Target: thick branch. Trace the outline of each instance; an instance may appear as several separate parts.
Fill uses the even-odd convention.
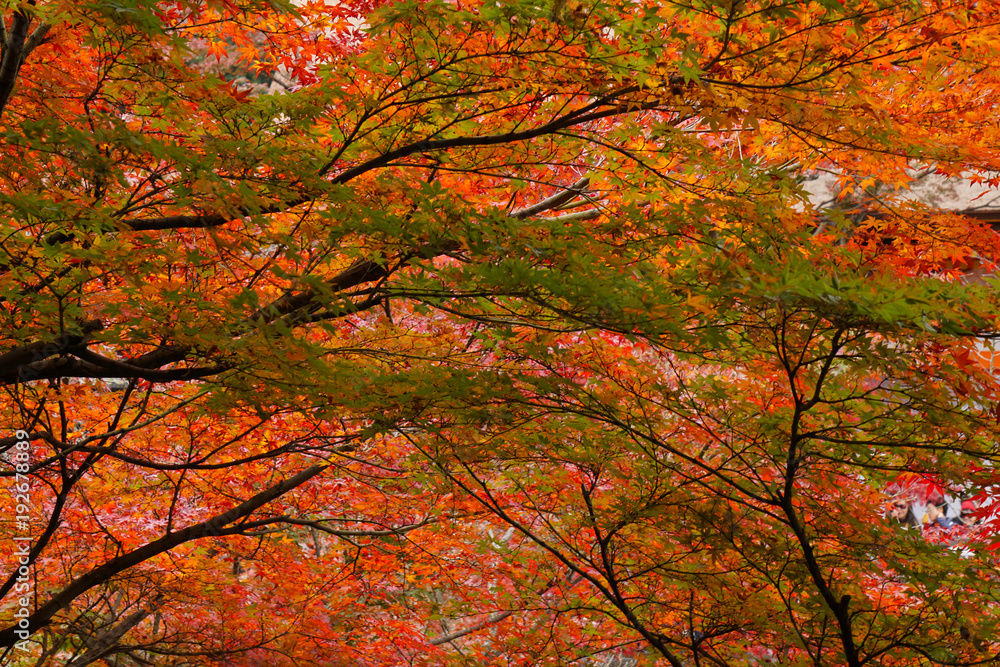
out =
[[[157,598],[147,607],[141,608],[129,616],[116,626],[104,631],[95,639],[85,640],[89,648],[85,653],[68,663],[65,667],[84,667],[106,656],[116,645],[126,633],[155,611],[163,598]]]
[[[235,507],[208,520],[168,534],[157,540],[109,561],[76,579],[42,605],[27,619],[29,632],[33,633],[48,625],[56,614],[68,606],[78,597],[92,588],[107,582],[120,573],[186,542],[206,537],[236,534],[242,530],[241,526],[225,527],[236,521],[245,518],[258,509],[304,483],[324,470],[327,465],[315,465],[267,489]],[[16,624],[0,631],[0,646],[11,646],[20,639],[14,632],[18,629]]]
[[[154,231],[187,229],[208,228],[220,226],[228,222],[231,218],[216,214],[209,214],[205,215],[181,215],[151,218],[144,218],[128,220],[123,220],[118,223],[122,228],[133,231]]]
[[[526,219],[543,212],[555,209],[569,202],[584,193],[585,190],[589,184],[589,178],[584,177],[569,187],[533,205],[518,210],[511,213],[511,217],[519,219]]]
[[[495,624],[511,616],[514,612],[511,610],[493,613],[485,619],[468,627],[428,641],[431,646],[439,646],[476,632],[491,625]]]
[[[21,367],[44,360],[72,349],[84,343],[90,334],[103,329],[103,323],[99,320],[91,320],[80,323],[80,333],[65,334],[51,342],[37,341],[9,351],[0,355],[0,378],[6,378],[10,376],[19,377]]]
[[[28,28],[31,18],[25,10],[20,10],[14,13],[12,25],[5,41],[2,46],[2,57],[0,57],[0,116],[5,109],[15,86],[25,53],[25,43],[28,37]]]
[[[127,372],[119,369],[129,366],[125,364],[117,367],[112,367],[96,364],[70,357],[60,357],[21,366],[13,372],[0,375],[0,385],[12,385],[27,381],[47,380],[68,377],[104,379],[115,378],[134,378],[157,382],[169,382],[199,379],[217,374],[225,368],[218,366],[169,369],[145,368],[130,366],[134,370]]]
[[[339,292],[362,284],[379,280],[389,275],[389,270],[388,266],[369,260],[359,260],[333,278],[327,281],[327,285],[332,292]],[[316,293],[310,289],[286,294],[252,314],[249,319],[252,322],[265,323],[307,307],[316,300]]]
[[[47,34],[52,25],[42,22],[36,28],[26,40],[23,47],[21,57],[22,64],[30,53],[40,44]]]
[[[162,369],[166,365],[183,362],[195,351],[187,346],[167,345],[130,359],[117,360],[99,355],[81,346],[86,337],[74,336],[54,343],[32,343],[0,355],[0,386],[17,384],[26,381],[54,379],[64,377],[111,378],[134,378],[157,382],[181,381],[204,378],[219,373],[228,367],[220,365],[188,368]],[[316,289],[289,292],[251,314],[240,329],[244,333],[285,318],[285,324],[293,327],[337,316],[341,313],[323,313],[314,318],[309,316],[322,306]],[[358,286],[383,280],[407,262],[405,255],[392,266],[389,261],[358,260],[326,282],[326,289],[333,293],[344,292]],[[186,227],[208,227],[223,224],[228,220],[218,215],[180,216],[123,221],[123,225],[135,230],[174,229]],[[590,181],[585,177],[557,193],[534,204],[511,213],[512,218],[525,219],[556,209],[583,195]],[[458,242],[449,242],[441,245],[416,248],[410,257],[432,257],[460,249]],[[558,219],[569,220],[591,219],[600,215],[596,209],[564,214]],[[82,333],[88,334],[103,327],[96,321],[82,324]],[[382,302],[374,297],[363,304],[357,304],[359,310],[377,305]],[[47,240],[52,244],[63,242],[71,237],[56,238],[61,232]],[[50,357],[66,353],[76,356],[54,359]],[[343,314],[355,312],[345,307]]]
[[[134,377],[154,381],[174,381],[178,379],[177,375],[183,375],[182,379],[193,379],[216,374],[226,369],[222,366],[165,370],[158,370],[138,366],[99,355],[84,347],[69,352],[86,363],[106,371],[112,377]]]

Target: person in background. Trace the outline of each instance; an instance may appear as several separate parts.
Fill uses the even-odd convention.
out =
[[[894,500],[890,510],[890,517],[896,520],[897,523],[906,525],[909,527],[918,527],[920,523],[915,516],[909,503],[904,498],[898,498]]]
[[[960,519],[965,526],[972,526],[978,523],[978,519],[972,515],[977,508],[977,503],[973,500],[963,500],[961,506]]]
[[[946,504],[943,501],[939,503],[929,503],[924,518],[924,523],[933,526],[937,526],[945,529],[964,524],[959,520],[945,515],[945,509]]]

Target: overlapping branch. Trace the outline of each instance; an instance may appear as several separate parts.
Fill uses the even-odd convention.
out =
[[[112,559],[78,577],[36,609],[27,619],[28,627],[34,632],[48,625],[56,614],[67,607],[78,597],[95,586],[105,583],[122,572],[187,542],[207,537],[239,534],[247,528],[239,523],[259,508],[300,486],[326,469],[327,465],[314,465],[268,488],[233,508],[207,520],[168,534],[139,548]],[[11,646],[19,640],[16,624],[0,631],[0,646]]]

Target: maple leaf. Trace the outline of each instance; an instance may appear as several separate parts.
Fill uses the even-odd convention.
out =
[[[954,553],[884,521],[885,491],[904,471],[928,485],[980,493],[984,519],[994,514],[998,381],[983,345],[996,329],[997,290],[977,278],[1000,260],[1000,239],[988,223],[911,201],[924,172],[997,184],[999,129],[985,114],[996,107],[1000,5],[946,0],[895,5],[861,0],[767,3],[279,2],[80,3],[68,0],[6,8],[0,86],[0,383],[4,386],[0,459],[8,556],[30,531],[31,604],[20,568],[0,582],[0,644],[40,665],[157,659],[165,655],[207,664],[564,664],[583,661],[739,664],[767,660],[832,664],[987,664],[1000,653],[991,577],[993,557],[994,523],[983,523]],[[805,195],[806,177],[832,172],[841,189],[825,211]]]

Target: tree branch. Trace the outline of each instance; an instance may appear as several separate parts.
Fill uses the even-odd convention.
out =
[[[28,37],[27,33],[30,20],[28,13],[23,9],[14,12],[12,26],[2,46],[2,57],[0,57],[0,116],[5,109],[16,83],[17,77],[25,55],[25,42]]]
[[[10,376],[19,377],[21,367],[44,360],[72,349],[80,345],[86,341],[90,334],[103,329],[103,323],[99,320],[91,320],[80,323],[80,333],[66,333],[51,342],[37,341],[9,351],[0,355],[0,378],[5,378]]]
[[[168,534],[157,540],[111,560],[72,581],[69,585],[38,608],[27,620],[30,634],[50,624],[54,616],[69,605],[78,597],[92,588],[107,582],[120,573],[186,542],[207,537],[237,534],[243,529],[239,526],[226,528],[229,524],[246,517],[259,508],[301,485],[327,468],[326,464],[312,466],[293,476],[272,486],[237,506],[208,520]],[[15,624],[0,631],[0,646],[11,646],[22,638],[15,634],[19,627]]]
[[[21,60],[22,65],[29,54],[41,43],[51,27],[51,25],[43,22],[36,28],[26,40],[22,49]]]
[[[88,650],[82,655],[66,664],[66,667],[84,667],[106,656],[127,632],[141,622],[156,610],[162,600],[162,596],[158,596],[151,604],[138,610],[129,616],[116,626],[101,633],[96,639],[84,640],[88,646]]]

